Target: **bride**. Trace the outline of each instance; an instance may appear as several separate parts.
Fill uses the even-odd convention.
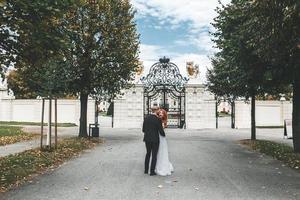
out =
[[[155,168],[156,174],[163,176],[170,175],[174,170],[173,165],[170,163],[168,153],[168,148],[166,138],[159,135],[160,142],[159,144],[159,148],[157,156],[156,170]],[[158,117],[161,118],[163,126],[165,129],[167,126],[167,112],[163,109],[159,109],[159,110],[157,113]]]

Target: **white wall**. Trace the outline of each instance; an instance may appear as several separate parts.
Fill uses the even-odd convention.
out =
[[[11,121],[34,122],[40,122],[41,120],[42,100],[34,99],[0,99],[0,121]],[[72,123],[79,124],[80,112],[80,100],[71,100],[59,99],[57,103],[58,103],[58,123]],[[95,107],[95,100],[89,100],[88,103],[88,112],[87,110],[88,115],[87,117],[88,123],[94,123]],[[45,123],[48,119],[48,112],[49,104],[46,100],[45,107]],[[53,122],[54,120],[54,100],[52,105],[53,109]]]
[[[246,103],[243,101],[235,101],[235,127],[238,128],[250,128],[251,126],[251,108],[250,103]]]
[[[256,126],[283,126],[284,123],[284,119],[292,119],[292,103],[288,101],[256,101]],[[235,104],[235,110],[236,114],[235,116],[236,124],[236,128],[250,128],[251,126],[251,105],[250,103],[246,103],[243,101],[236,101]]]
[[[143,111],[143,86],[138,84],[134,87],[124,91],[124,95],[120,96],[116,99],[114,101],[114,107],[113,126],[115,128],[142,128],[143,118],[144,120]]]
[[[204,86],[195,84],[187,84],[186,89],[186,129],[197,129],[212,128],[216,128],[216,101],[214,100],[214,96],[210,93],[206,91],[205,92]]]

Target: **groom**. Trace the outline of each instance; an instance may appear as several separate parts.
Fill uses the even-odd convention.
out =
[[[158,116],[156,114],[159,108],[157,106],[153,106],[151,109],[152,113],[153,114],[151,114],[145,118],[143,125],[142,131],[144,132],[144,141],[146,146],[147,154],[146,152],[145,163],[145,169],[144,174],[148,174],[149,168],[149,164],[151,153],[152,155],[151,165],[150,172],[150,176],[156,175],[155,170],[159,145],[159,133],[161,136],[165,136],[165,133],[162,126],[162,122]]]

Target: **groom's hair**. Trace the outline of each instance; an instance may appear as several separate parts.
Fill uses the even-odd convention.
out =
[[[152,106],[151,109],[152,113],[154,113],[158,111],[159,109],[159,107],[157,106]]]

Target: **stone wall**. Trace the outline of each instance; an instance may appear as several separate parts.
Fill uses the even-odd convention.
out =
[[[38,99],[0,99],[0,121],[8,121],[31,122],[40,122],[41,120],[42,100]],[[72,100],[60,99],[57,101],[58,105],[58,123],[72,123],[79,124],[80,112],[80,100]],[[88,100],[88,114],[87,118],[89,123],[94,123],[95,107],[95,100]],[[46,100],[45,107],[45,113],[44,117],[46,123],[48,119],[48,112],[49,104]],[[53,111],[53,121],[54,119],[54,100],[52,105]]]
[[[292,103],[288,101],[256,101],[256,126],[283,126],[285,118],[286,119],[292,119]],[[243,102],[245,101],[236,101],[235,104],[236,114],[235,116],[236,128],[250,128],[251,126],[251,106],[250,102],[248,103]]]
[[[143,110],[143,86],[138,84],[133,87],[124,91],[124,94],[119,96],[119,97],[114,100],[114,105],[113,126],[115,128],[141,128],[142,126],[143,121],[144,117]]]
[[[216,102],[213,95],[205,90],[204,86],[199,84],[187,84],[186,89],[186,128],[189,129],[199,129],[212,128],[216,128]]]

